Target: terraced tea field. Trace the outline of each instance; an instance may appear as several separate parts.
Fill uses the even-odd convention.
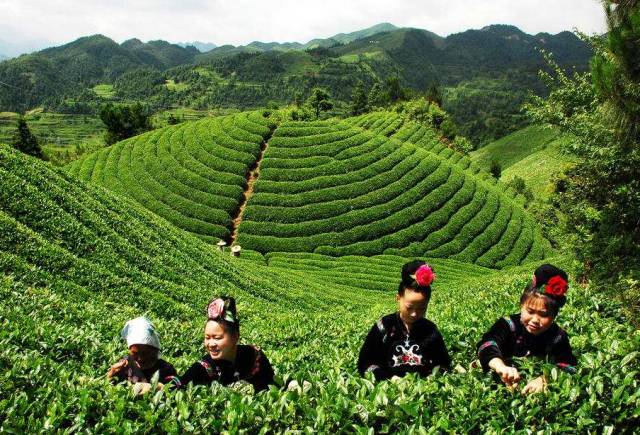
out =
[[[237,209],[242,198],[246,174],[259,155],[263,141],[270,133],[270,122],[256,113],[238,115],[185,123],[153,131],[127,140],[102,150],[72,164],[69,169],[71,173],[84,180],[103,185],[114,191],[127,194],[139,203],[175,225],[210,242],[231,236],[231,217]]]
[[[188,233],[146,209],[129,193],[112,192],[94,183],[84,183],[65,172],[0,145],[0,413],[0,431],[11,433],[58,432],[193,432],[266,433],[292,431],[357,433],[528,432],[632,432],[640,419],[639,353],[640,335],[621,315],[620,308],[599,289],[573,285],[559,321],[568,331],[579,362],[579,372],[571,377],[540,361],[524,364],[525,379],[546,371],[551,381],[547,394],[527,397],[494,384],[490,377],[471,367],[480,334],[498,317],[516,310],[520,291],[538,262],[501,270],[434,257],[437,279],[427,315],[439,326],[456,365],[466,369],[420,379],[410,376],[398,382],[374,383],[357,375],[355,361],[366,332],[379,316],[392,311],[401,257],[387,255],[330,257],[311,253],[244,253],[239,259],[220,253],[205,240]],[[126,387],[111,385],[103,374],[126,348],[117,335],[125,320],[145,313],[160,329],[165,357],[181,372],[202,355],[203,306],[213,294],[235,295],[239,302],[243,342],[260,344],[274,366],[277,385],[266,392],[254,395],[237,388],[199,387],[177,392],[162,391],[136,399]],[[291,379],[306,385],[304,389],[285,390]]]
[[[171,126],[122,142],[73,164],[69,169],[71,174],[129,196],[153,212],[210,243],[222,238],[258,252],[304,252],[335,256],[368,255],[422,256],[453,259],[486,267],[499,268],[542,259],[550,253],[550,247],[533,221],[502,187],[471,167],[468,159],[439,144],[431,130],[416,123],[405,122],[396,115],[382,112],[344,121],[278,122],[267,119],[258,111]],[[248,173],[257,167],[256,180],[246,196]]]
[[[26,114],[25,118],[30,130],[38,139],[48,159],[54,163],[60,165],[68,163],[72,156],[84,154],[104,146],[104,135],[106,128],[100,119],[96,116],[47,113],[36,110]],[[10,112],[0,112],[0,143],[10,143],[16,130],[18,114]]]

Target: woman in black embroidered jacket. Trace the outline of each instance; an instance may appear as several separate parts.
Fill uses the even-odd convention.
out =
[[[442,336],[434,323],[424,318],[431,293],[431,284],[435,277],[433,270],[426,262],[417,260],[403,265],[402,278],[396,297],[398,305],[398,312],[383,317],[374,324],[368,334],[359,355],[358,370],[362,376],[371,371],[377,380],[387,379],[396,376],[403,376],[407,373],[414,372],[427,377],[437,365],[443,370],[450,370],[451,361]]]
[[[207,308],[208,319],[205,325],[204,336],[204,344],[207,354],[197,362],[192,365],[183,375],[173,378],[172,383],[175,388],[181,388],[190,383],[197,385],[208,385],[215,381],[225,386],[238,381],[245,381],[252,385],[256,392],[267,389],[269,385],[274,383],[273,370],[266,356],[258,347],[249,345],[239,345],[239,323],[236,312],[235,299],[230,297],[221,297],[211,301]]]
[[[514,364],[513,357],[536,357],[545,358],[567,372],[574,372],[577,362],[570,345],[567,333],[554,322],[559,310],[565,304],[568,279],[566,272],[552,265],[546,264],[536,269],[531,282],[525,289],[520,299],[520,312],[497,320],[488,332],[484,334],[478,345],[478,355],[484,372],[491,370],[507,385],[515,387],[522,378]],[[543,375],[529,382],[522,390],[525,394],[540,392],[546,390],[547,380]]]

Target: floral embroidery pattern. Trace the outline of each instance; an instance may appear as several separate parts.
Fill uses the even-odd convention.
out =
[[[423,365],[422,361],[423,357],[422,355],[418,353],[420,347],[416,344],[410,345],[408,336],[403,344],[396,346],[396,352],[400,352],[400,355],[393,355],[393,367],[397,367],[403,365],[415,366],[419,366]]]

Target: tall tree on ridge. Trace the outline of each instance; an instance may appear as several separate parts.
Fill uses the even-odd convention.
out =
[[[35,135],[30,130],[24,117],[20,115],[17,121],[17,127],[12,140],[12,146],[23,153],[36,157],[40,159],[44,159],[44,155],[41,147]]]
[[[331,97],[328,91],[322,88],[317,87],[312,90],[311,94],[306,103],[315,110],[316,118],[319,117],[321,111],[327,111],[333,108],[333,104],[330,99]]]
[[[367,111],[368,101],[367,95],[365,91],[364,85],[362,81],[358,81],[358,82],[354,88],[352,95],[351,110],[351,114],[354,116],[361,115]]]

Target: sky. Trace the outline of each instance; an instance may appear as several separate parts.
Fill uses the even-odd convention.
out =
[[[0,0],[0,45],[17,47],[59,45],[87,35],[102,34],[120,42],[135,37],[143,41],[161,39],[173,42],[201,41],[222,45],[227,44],[244,45],[256,40],[264,42],[298,42],[305,43],[314,38],[325,38],[341,32],[348,33],[383,22],[388,22],[400,27],[414,27],[428,30],[443,36],[492,24],[511,24],[530,34],[542,32],[554,33],[576,29],[588,33],[603,33],[606,27],[603,9],[599,0],[333,0],[46,0]]]

